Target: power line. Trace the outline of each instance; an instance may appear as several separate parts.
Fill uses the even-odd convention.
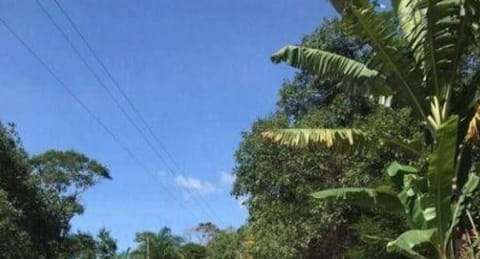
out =
[[[107,75],[117,89],[123,97],[127,102],[129,106],[142,123],[145,128],[146,128],[148,133],[152,136],[156,143],[168,157],[176,169],[176,170],[181,176],[185,177],[182,172],[184,171],[179,165],[157,135],[155,134],[153,129],[141,113],[136,107],[102,60],[82,33],[76,24],[67,12],[60,3],[56,0],[54,1],[56,5],[85,45],[89,51]],[[201,193],[197,191],[199,199],[208,210],[213,214],[216,219],[223,223],[220,217],[219,218],[207,201],[202,197]],[[168,165],[165,161],[164,163],[167,167],[168,171],[174,176],[173,171]],[[193,196],[190,189],[186,189],[189,193],[189,194]],[[158,151],[153,151],[160,156]],[[54,23],[55,23],[54,19],[49,19]],[[69,44],[74,47],[73,43]],[[56,28],[60,28],[57,24]],[[36,0],[40,5],[39,0]],[[160,159],[164,161],[163,157]]]
[[[142,130],[124,108],[109,88],[102,80],[100,76],[96,72],[90,65],[82,55],[81,53],[69,37],[50,14],[40,1],[36,0],[36,2],[39,6],[43,12],[54,26],[60,33],[74,51],[77,56],[87,68],[94,76],[96,80],[100,85],[108,94],[110,98],[114,101],[115,105],[119,108],[122,113],[132,125],[139,133],[143,139],[149,147],[155,154],[159,159],[167,168],[169,173],[175,176],[172,169],[169,166],[167,162],[163,157],[155,146],[150,142],[148,138]],[[212,215],[209,215],[209,211],[204,209],[202,206],[198,206],[210,217],[213,218]],[[191,190],[186,188],[189,194],[194,198],[195,197]]]
[[[150,176],[156,181],[160,184],[161,188],[186,211],[197,220],[199,219],[196,216],[192,211],[176,198],[174,194],[168,190],[162,182],[158,180],[154,173],[151,172],[133,153],[107,126],[74,92],[71,88],[67,86],[63,80],[61,80],[48,64],[22,39],[4,19],[0,17],[0,22],[13,37],[33,56],[35,60],[41,64],[44,68],[57,82],[62,88],[64,88],[71,97],[91,116],[94,121],[98,123],[105,132],[126,152],[128,156]]]

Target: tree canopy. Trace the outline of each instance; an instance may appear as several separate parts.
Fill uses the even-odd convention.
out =
[[[93,254],[97,254],[97,242],[88,234],[81,233],[75,234],[70,233],[70,222],[73,217],[83,213],[84,208],[81,202],[81,193],[102,179],[111,179],[107,168],[96,161],[76,151],[58,151],[50,150],[35,156],[29,156],[24,149],[13,125],[4,126],[0,123],[0,230],[0,247],[0,258],[59,258],[68,254],[79,247],[86,251],[90,249]],[[102,258],[109,258],[115,253],[116,247],[115,241],[110,237],[108,231],[102,230],[99,236],[100,243],[108,243],[99,254]]]

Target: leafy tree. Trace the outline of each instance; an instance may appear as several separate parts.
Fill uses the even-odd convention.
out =
[[[99,233],[97,235],[97,256],[102,259],[110,259],[114,258],[116,254],[117,248],[116,240],[112,238],[110,232],[103,228],[104,229],[100,229]]]
[[[245,243],[246,239],[244,228],[236,230],[230,228],[228,229],[218,231],[216,235],[211,239],[207,245],[207,258],[212,259],[242,259],[253,258],[249,250],[248,244]]]
[[[442,258],[475,258],[478,251],[476,225],[469,215],[469,201],[477,187],[479,179],[472,167],[472,152],[479,137],[477,126],[480,110],[477,106],[480,70],[472,67],[471,50],[477,43],[480,8],[478,1],[421,1],[405,0],[393,1],[394,13],[377,13],[375,5],[365,1],[332,1],[333,5],[342,15],[342,23],[347,33],[367,43],[372,52],[370,60],[364,63],[328,51],[300,46],[286,46],[272,56],[274,63],[283,61],[321,77],[343,76],[342,85],[350,85],[368,94],[376,96],[394,94],[397,106],[411,107],[417,117],[424,122],[423,139],[411,138],[403,139],[396,135],[377,134],[356,128],[286,129],[265,131],[263,135],[277,142],[292,146],[306,146],[313,145],[331,147],[339,145],[387,145],[405,153],[416,154],[417,159],[411,159],[408,166],[394,161],[388,168],[386,174],[392,184],[365,188],[342,188],[325,190],[312,195],[318,199],[328,199],[334,197],[343,197],[354,200],[355,204],[401,212],[405,212],[411,230],[405,232],[396,239],[387,243],[387,251],[399,252],[413,258],[437,257]],[[391,19],[398,21],[398,26],[392,26]]]
[[[12,204],[8,200],[6,192],[0,189],[0,251],[0,255],[5,258],[9,257],[14,258],[24,258],[28,256],[34,256],[34,251],[33,245],[29,237],[27,232],[23,230],[16,224],[15,220],[22,215],[21,212],[14,208]]]
[[[13,125],[6,127],[0,123],[0,236],[0,258],[58,258],[68,253],[68,245],[77,241],[69,240],[70,220],[74,216],[82,213],[84,209],[80,202],[80,195],[86,189],[92,186],[101,179],[110,178],[107,169],[97,162],[88,158],[84,155],[73,151],[48,151],[32,158],[23,150],[22,145]]]
[[[99,230],[96,238],[88,233],[80,232],[80,231],[75,234],[70,234],[67,239],[66,253],[69,258],[98,258],[102,259],[115,258],[116,254],[117,246],[116,241],[110,236],[110,232],[103,228]]]
[[[193,230],[196,232],[200,234],[202,239],[202,243],[207,243],[215,237],[220,231],[220,229],[214,224],[210,222],[205,222],[207,223],[201,223]]]
[[[202,259],[206,258],[207,254],[207,251],[205,246],[199,244],[193,243],[187,243],[181,246],[181,253],[183,254],[184,258],[193,259]]]
[[[183,244],[183,238],[172,233],[172,231],[167,227],[163,227],[158,233],[150,232],[140,232],[136,234],[135,242],[139,243],[138,247],[133,251],[133,255],[137,258],[144,258],[148,255],[152,259],[175,259],[182,258],[181,247],[182,242]]]
[[[9,240],[1,243],[3,245],[12,244],[9,248],[0,250],[0,257],[9,258],[17,257],[20,258],[30,258],[33,256],[39,256],[52,257],[55,253],[59,240],[60,225],[53,211],[49,210],[46,202],[42,196],[42,190],[31,182],[30,177],[30,168],[28,155],[22,148],[20,139],[17,134],[13,125],[6,127],[0,124],[0,196],[2,208],[0,222],[2,222],[2,227],[5,231],[0,232],[1,240]],[[11,243],[16,240],[14,244]]]
[[[73,217],[84,212],[84,208],[80,202],[80,196],[84,191],[97,183],[100,179],[111,179],[107,169],[96,161],[89,158],[84,155],[74,151],[61,151],[49,150],[39,155],[35,156],[30,160],[31,168],[31,177],[34,184],[41,187],[44,198],[51,210],[55,212],[58,221],[61,228],[60,237],[64,238],[68,235],[70,228],[70,222]]]
[[[71,258],[85,259],[96,258],[96,247],[97,243],[93,236],[88,233],[84,233],[79,231],[75,234],[72,234],[68,236],[66,247],[68,257]]]
[[[287,81],[281,89],[276,112],[268,117],[255,122],[250,131],[243,134],[243,140],[236,153],[237,165],[235,169],[236,178],[233,191],[233,195],[249,197],[246,203],[251,216],[245,230],[249,249],[256,258],[342,258],[351,252],[357,258],[399,258],[385,252],[376,240],[367,240],[366,236],[381,235],[385,238],[392,238],[406,228],[400,215],[396,215],[389,220],[377,220],[377,229],[371,229],[361,226],[369,224],[368,220],[372,217],[383,219],[378,211],[360,209],[346,205],[325,204],[320,207],[310,199],[310,193],[320,188],[350,185],[365,185],[380,181],[381,175],[368,168],[383,168],[390,161],[398,159],[403,161],[409,157],[389,149],[379,148],[375,146],[357,152],[361,155],[334,153],[307,147],[301,149],[276,145],[262,137],[261,133],[268,129],[295,127],[350,127],[354,125],[366,129],[374,129],[377,133],[390,132],[409,138],[419,128],[409,109],[394,112],[376,103],[369,98],[341,87],[341,78],[318,78],[301,71],[293,80]],[[340,29],[337,22],[325,20],[315,33],[306,37],[302,43],[307,46],[320,46],[358,60],[366,59],[366,51],[360,42],[346,36]],[[383,229],[387,230],[383,236]]]

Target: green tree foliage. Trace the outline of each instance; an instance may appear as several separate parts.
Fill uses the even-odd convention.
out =
[[[394,160],[406,161],[409,157],[393,150],[376,145],[366,145],[363,149],[348,153],[333,153],[326,150],[319,150],[312,146],[299,149],[288,146],[279,146],[265,139],[260,134],[266,130],[279,129],[290,127],[307,128],[346,128],[354,126],[363,131],[374,131],[377,136],[386,132],[405,138],[411,137],[420,128],[409,109],[395,111],[377,104],[374,100],[356,93],[352,87],[344,88],[341,82],[343,76],[333,75],[327,78],[319,78],[300,71],[292,81],[287,81],[280,90],[280,99],[275,113],[254,123],[251,130],[243,134],[243,140],[236,154],[237,165],[235,169],[236,179],[233,191],[233,195],[249,197],[246,203],[250,213],[248,226],[251,230],[251,248],[256,258],[341,258],[349,255],[356,258],[396,258],[397,256],[386,253],[379,241],[367,238],[376,235],[386,239],[393,238],[406,228],[401,215],[393,215],[391,219],[375,221],[376,228],[365,227],[372,224],[371,218],[383,219],[381,211],[353,207],[347,204],[324,204],[320,206],[310,198],[310,194],[320,188],[335,186],[375,184],[386,180],[381,173],[376,172],[371,168],[382,168]],[[368,59],[368,51],[361,42],[346,36],[340,29],[337,21],[324,21],[319,29],[303,40],[303,45],[322,48],[360,61]]]
[[[8,199],[6,192],[0,189],[0,251],[0,255],[4,256],[8,256],[18,258],[23,258],[27,256],[33,256],[35,250],[28,234],[29,233],[22,229],[17,224],[16,219],[22,215],[22,213],[13,207],[12,203]]]
[[[70,221],[76,215],[83,214],[84,208],[79,200],[82,192],[94,185],[101,179],[111,179],[106,168],[94,160],[90,159],[84,155],[73,151],[61,151],[49,150],[30,159],[31,171],[31,177],[34,184],[41,187],[44,198],[50,208],[54,210],[62,228],[60,235],[65,237],[70,229]]]
[[[30,178],[29,158],[21,146],[20,140],[15,131],[13,126],[7,127],[0,125],[0,186],[2,202],[2,228],[8,231],[0,233],[2,240],[10,240],[10,237],[15,237],[19,242],[12,247],[1,250],[2,256],[6,258],[13,257],[26,258],[36,255],[52,256],[59,241],[59,235],[61,230],[53,212],[49,211],[45,201],[42,197],[41,189],[31,183]],[[2,245],[10,242],[1,243]]]
[[[116,240],[112,238],[110,232],[103,228],[104,229],[100,229],[99,233],[97,235],[97,254],[99,258],[104,259],[109,259],[114,258],[116,254],[117,248]]]
[[[163,227],[158,233],[147,231],[137,233],[135,240],[139,245],[130,253],[128,252],[121,253],[116,257],[120,258],[136,258],[141,259],[145,258],[158,259],[239,259],[248,259],[253,258],[250,252],[250,246],[252,238],[245,226],[235,231],[233,228],[221,229],[211,222],[200,223],[195,229],[194,227],[195,232],[201,235],[201,243],[186,242],[181,236],[175,234],[167,227]]]
[[[88,233],[79,232],[74,234],[69,235],[66,247],[67,252],[66,253],[68,257],[72,258],[87,259],[96,257],[96,241],[92,235]]]
[[[95,239],[91,234],[82,232],[78,232],[74,234],[70,234],[67,239],[66,252],[69,258],[91,258],[108,259],[115,258],[117,248],[116,241],[111,237],[110,232],[105,229],[100,229]]]
[[[207,226],[207,229],[216,230],[213,232],[209,231],[211,234],[207,244],[206,243],[207,258],[212,259],[241,259],[252,258],[252,256],[249,245],[249,236],[247,230],[245,226],[237,230],[232,229],[234,228],[229,228],[221,230],[211,223],[205,223],[207,224],[200,223],[199,228]]]
[[[202,240],[200,241],[205,244],[212,240],[221,230],[214,224],[211,222],[206,222],[204,223],[199,223],[199,225],[193,230],[197,233],[200,234]]]
[[[187,243],[181,246],[181,252],[186,259],[203,259],[207,257],[207,250],[205,246],[199,244],[193,243]]]
[[[477,52],[471,51],[478,47],[479,31],[480,5],[478,1],[421,1],[408,0],[392,1],[393,12],[378,13],[375,4],[363,0],[345,1],[332,0],[333,5],[342,15],[342,24],[346,33],[367,43],[371,53],[368,62],[358,62],[350,57],[337,55],[328,51],[302,46],[286,46],[272,56],[274,62],[284,62],[322,78],[338,75],[343,75],[342,86],[352,85],[365,95],[381,96],[390,91],[396,101],[393,111],[398,111],[400,107],[409,107],[425,126],[414,136],[405,136],[389,133],[394,142],[383,136],[376,136],[372,129],[360,130],[357,124],[344,127],[297,127],[302,129],[275,129],[264,132],[263,136],[279,143],[300,147],[323,146],[328,148],[337,145],[344,146],[345,138],[354,149],[361,149],[373,143],[390,144],[389,148],[404,153],[413,153],[417,157],[408,159],[407,165],[393,161],[386,171],[391,184],[385,186],[353,187],[329,189],[313,194],[315,198],[323,200],[335,197],[343,197],[354,204],[362,206],[367,205],[376,209],[388,207],[389,212],[399,210],[404,212],[410,229],[387,244],[387,251],[401,253],[412,258],[477,258],[479,254],[477,225],[470,216],[470,201],[478,185],[477,167],[472,167],[472,158],[476,156],[474,147],[479,142],[478,121],[480,120],[477,95],[480,75]],[[350,135],[333,134],[339,128]],[[368,169],[383,171],[386,167]]]
[[[80,196],[83,191],[97,183],[100,179],[109,178],[108,170],[100,164],[75,151],[49,151],[31,158],[24,150],[13,125],[5,127],[0,123],[0,241],[0,258],[56,258],[64,256],[67,252],[68,245],[77,241],[70,240],[70,222],[73,216],[81,214],[84,209],[80,202]]]
[[[181,246],[184,241],[182,237],[174,234],[172,232],[168,227],[163,227],[158,233],[150,232],[141,232],[137,233],[135,238],[135,242],[139,243],[138,247],[132,252],[135,258],[146,258],[147,256],[152,259],[178,259],[183,257]]]

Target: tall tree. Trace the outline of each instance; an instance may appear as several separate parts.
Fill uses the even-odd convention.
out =
[[[349,184],[367,185],[379,181],[379,173],[367,169],[384,167],[388,162],[397,159],[403,160],[408,158],[394,151],[375,147],[358,152],[364,155],[352,157],[353,154],[337,154],[308,147],[301,149],[275,145],[262,137],[261,133],[268,129],[291,127],[346,127],[355,125],[364,128],[373,129],[378,133],[387,131],[407,137],[411,137],[418,127],[408,108],[395,113],[368,98],[342,87],[341,77],[318,78],[300,70],[293,80],[287,81],[280,90],[280,96],[275,113],[254,123],[251,130],[243,134],[243,140],[236,153],[237,164],[235,169],[236,179],[233,191],[234,195],[248,197],[246,205],[250,213],[248,226],[249,242],[256,257],[263,258],[341,258],[353,253],[356,258],[395,258],[395,255],[388,255],[376,241],[368,240],[364,237],[374,235],[385,229],[385,238],[393,238],[405,228],[404,224],[397,224],[403,220],[400,214],[385,221],[378,212],[352,207],[347,205],[337,206],[326,204],[319,208],[308,196],[319,187],[342,186]],[[325,20],[317,30],[302,41],[303,46],[322,47],[357,60],[367,60],[367,50],[361,42],[347,36],[340,29],[338,22]],[[377,228],[367,227],[373,225]]]
[[[5,240],[0,246],[8,245],[8,248],[0,249],[0,257],[9,258],[27,258],[40,257],[53,258],[63,256],[66,252],[70,227],[70,220],[74,216],[82,213],[84,209],[80,201],[80,196],[82,192],[102,179],[109,178],[108,170],[102,165],[80,153],[73,151],[48,151],[42,154],[30,158],[24,150],[13,125],[6,127],[0,123],[0,228],[5,231],[0,231],[0,240]]]
[[[204,223],[198,223],[200,224],[196,227],[195,227],[194,231],[200,234],[201,238],[202,238],[201,243],[205,244],[207,243],[215,237],[220,231],[220,230],[216,225],[211,222],[206,222]]]
[[[40,186],[44,199],[48,204],[49,208],[54,211],[61,228],[59,233],[61,238],[65,239],[69,232],[71,219],[76,215],[84,213],[84,208],[80,201],[81,194],[102,179],[111,179],[108,170],[98,162],[72,150],[68,151],[61,151],[49,150],[30,159],[31,171],[30,176],[35,185]]]
[[[0,124],[0,190],[3,207],[0,220],[7,231],[2,231],[0,234],[2,240],[12,240],[11,237],[17,238],[19,242],[10,247],[0,251],[1,257],[9,258],[13,257],[26,258],[33,256],[40,256],[53,257],[55,253],[59,240],[60,225],[53,211],[49,209],[47,202],[43,198],[42,189],[31,183],[29,158],[27,154],[22,148],[20,139],[17,134],[13,125],[6,127]],[[7,244],[11,242],[2,242],[2,244]]]

